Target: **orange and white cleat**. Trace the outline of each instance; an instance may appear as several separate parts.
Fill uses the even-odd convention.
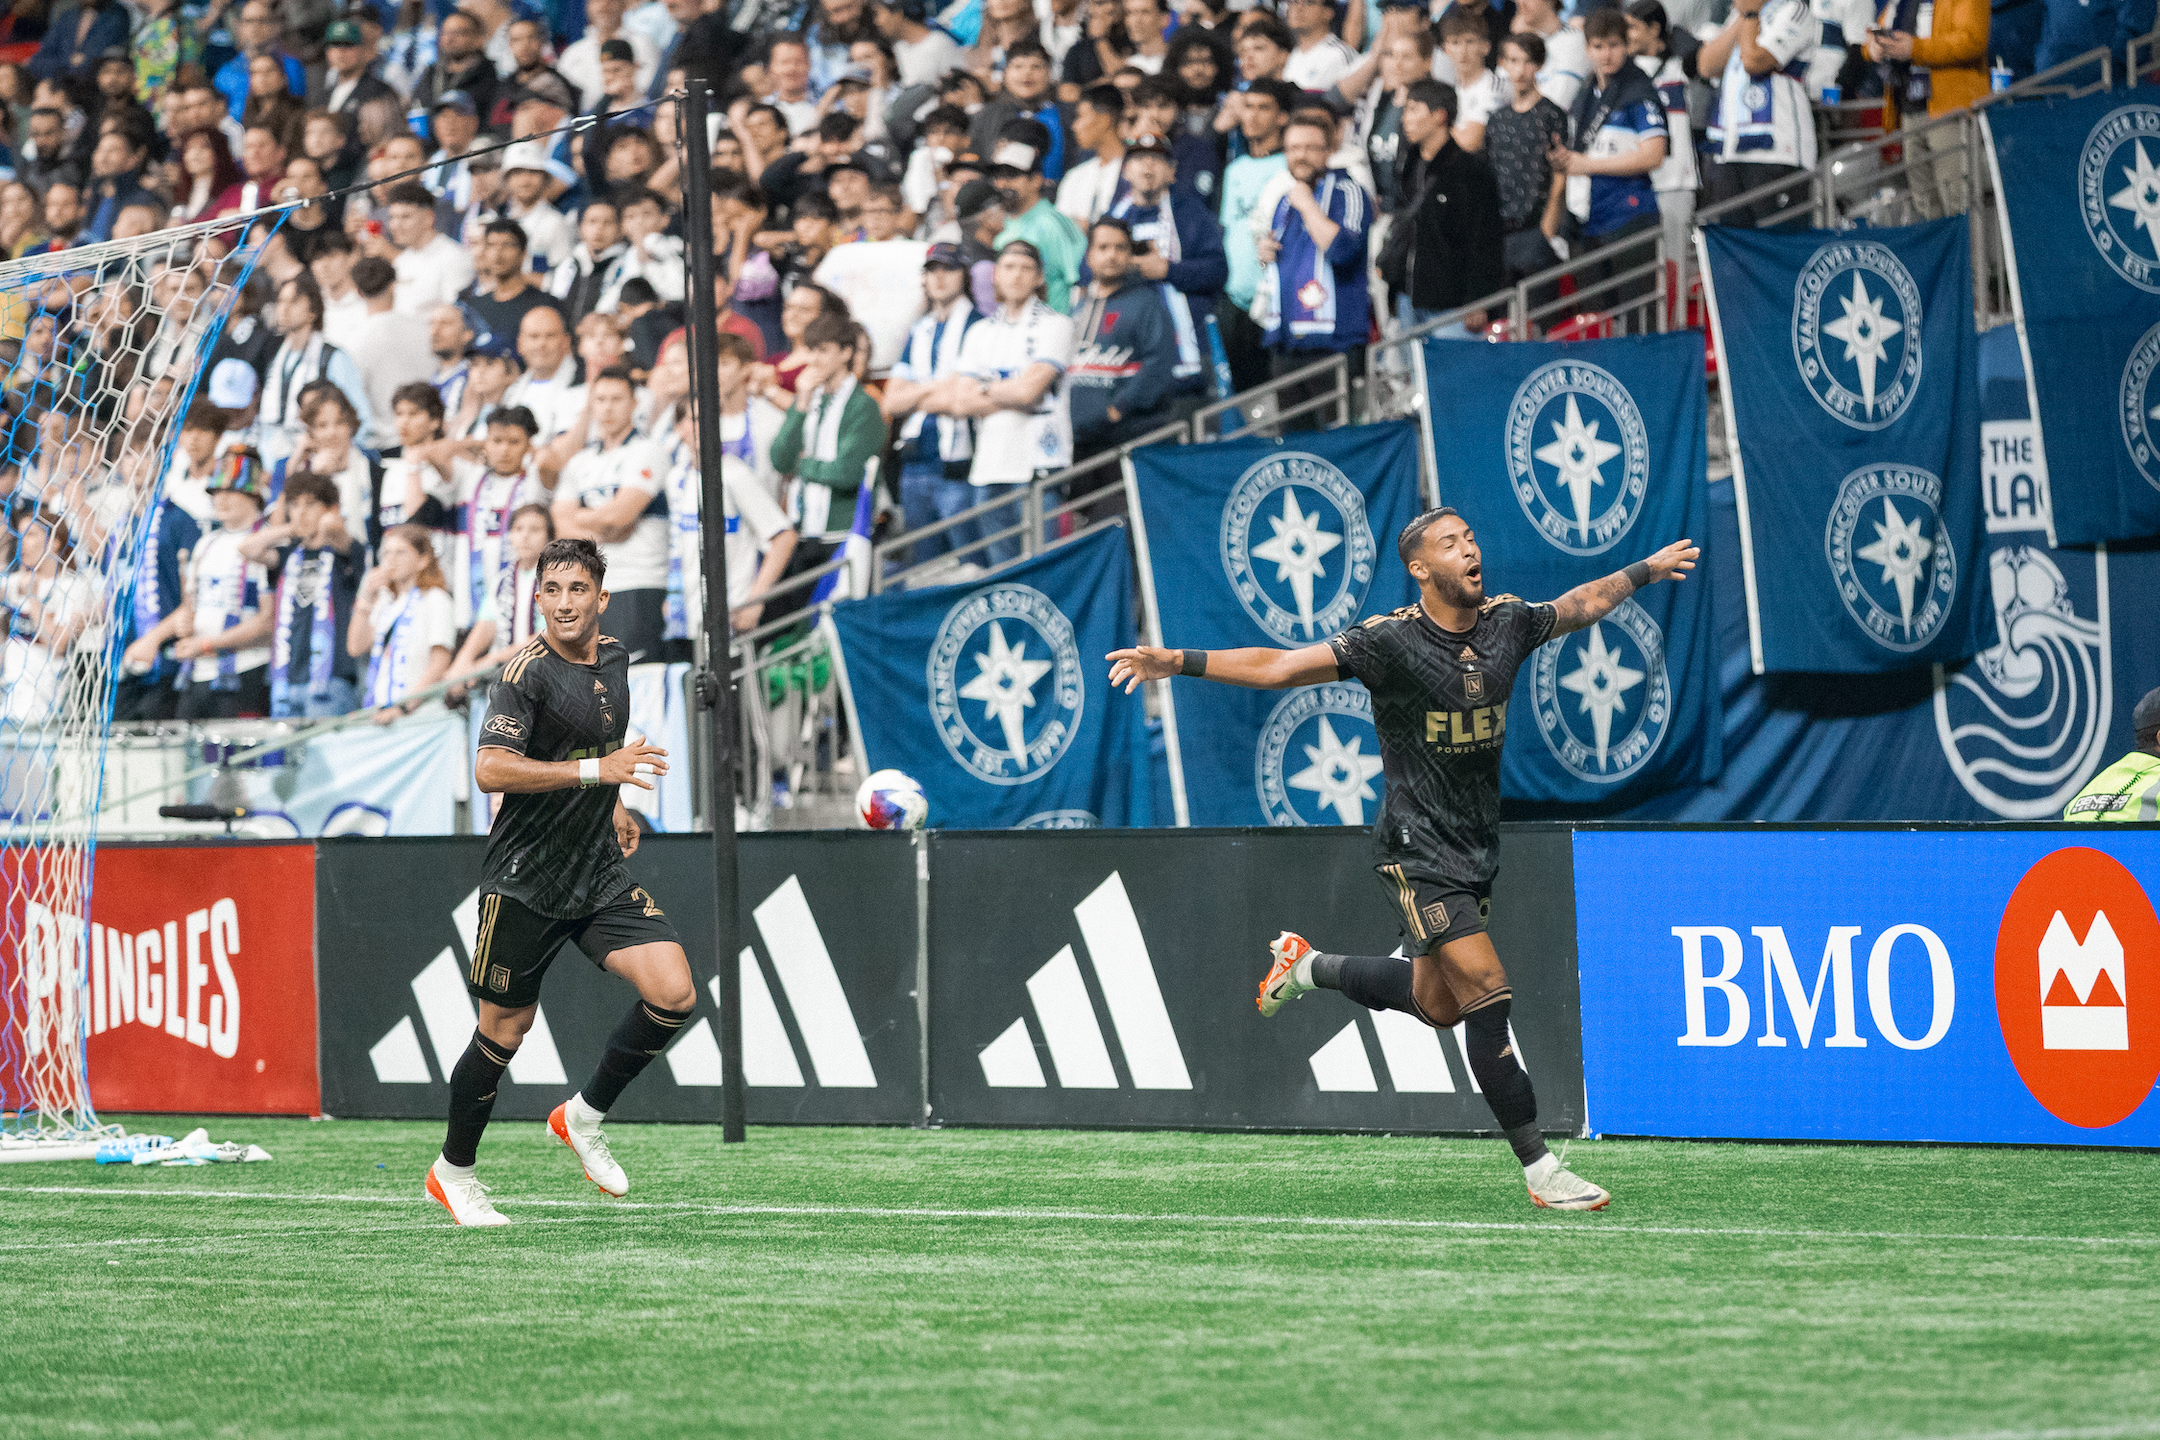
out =
[[[1257,1005],[1262,1017],[1272,1017],[1288,1001],[1316,988],[1306,979],[1301,979],[1298,973],[1300,963],[1313,953],[1313,948],[1302,936],[1284,930],[1270,946],[1273,965],[1259,987]]]
[[[455,1223],[461,1226],[488,1227],[508,1225],[512,1220],[495,1209],[486,1186],[469,1170],[462,1175],[446,1175],[439,1160],[427,1173],[423,1189],[426,1194],[449,1211]]]
[[[1602,1209],[1610,1203],[1611,1195],[1604,1189],[1582,1179],[1563,1167],[1557,1157],[1548,1153],[1525,1169],[1526,1184],[1531,1200],[1540,1208],[1586,1211]]]
[[[604,1134],[599,1129],[599,1115],[584,1104],[579,1096],[552,1110],[547,1122],[550,1133],[561,1143],[569,1147],[581,1162],[586,1178],[608,1195],[619,1198],[625,1195],[629,1187],[626,1173],[613,1158]],[[573,1118],[568,1112],[572,1104],[578,1105],[582,1114]]]

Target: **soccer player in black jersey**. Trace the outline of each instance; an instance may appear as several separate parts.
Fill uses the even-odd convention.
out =
[[[594,964],[631,982],[640,997],[613,1033],[593,1077],[546,1122],[553,1136],[576,1154],[588,1179],[613,1196],[626,1194],[629,1182],[598,1127],[619,1094],[691,1019],[697,997],[681,941],[655,901],[633,881],[622,861],[637,848],[639,830],[618,796],[624,783],[647,789],[667,770],[665,752],[628,736],[628,653],[620,642],[598,632],[607,601],[604,558],[589,539],[559,539],[540,554],[536,598],[546,629],[513,654],[493,683],[474,768],[480,790],[505,796],[487,848],[468,986],[479,1007],[478,1029],[452,1073],[447,1139],[424,1187],[462,1225],[507,1225],[474,1173],[477,1145],[489,1119],[501,1076],[533,1023],[544,972],[565,940],[574,942]]]
[[[1416,517],[1398,537],[1398,554],[1419,586],[1419,604],[1363,622],[1326,642],[1293,650],[1255,648],[1210,652],[1142,647],[1112,652],[1111,682],[1133,690],[1141,682],[1185,674],[1252,688],[1277,689],[1355,678],[1371,692],[1387,791],[1375,832],[1376,872],[1400,918],[1411,963],[1389,956],[1350,956],[1317,952],[1301,936],[1285,931],[1271,946],[1273,964],[1259,990],[1262,1015],[1315,988],[1335,989],[1368,1008],[1400,1010],[1440,1029],[1464,1023],[1468,1064],[1523,1168],[1530,1197],[1541,1207],[1592,1210],[1608,1204],[1609,1193],[1565,1170],[1542,1142],[1530,1078],[1512,1055],[1508,1024],[1513,992],[1487,931],[1491,886],[1497,867],[1500,758],[1513,678],[1530,652],[1550,639],[1592,625],[1645,585],[1687,576],[1700,551],[1684,539],[1621,571],[1542,603],[1485,594],[1479,547],[1466,521],[1444,506]]]

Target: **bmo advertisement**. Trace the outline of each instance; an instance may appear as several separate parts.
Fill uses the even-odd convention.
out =
[[[2160,1068],[2160,833],[2093,826],[2036,831],[1578,831],[1574,843],[1587,1111],[1592,1133],[1707,1137],[2137,1145],[2160,1145],[2160,1104],[2150,1100]]]
[[[102,845],[98,847],[85,957],[87,1057],[93,1101],[100,1111],[314,1114],[320,1111],[316,1035],[314,849],[304,843],[189,847]]]

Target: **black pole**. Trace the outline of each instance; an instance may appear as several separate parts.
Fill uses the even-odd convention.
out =
[[[701,493],[703,672],[699,677],[698,697],[710,716],[711,740],[707,807],[713,826],[715,877],[714,955],[719,987],[723,1143],[745,1140],[745,1092],[742,1048],[735,756],[736,724],[733,697],[720,410],[716,371],[717,323],[708,117],[712,112],[710,81],[694,76],[687,81],[678,130],[684,153],[685,225],[690,271],[687,335],[703,485]]]

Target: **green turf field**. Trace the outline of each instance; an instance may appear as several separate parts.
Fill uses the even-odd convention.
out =
[[[1606,1213],[1556,1216],[1530,1208],[1506,1150],[1495,1141],[1113,1133],[763,1129],[724,1151],[707,1129],[619,1126],[614,1147],[634,1180],[630,1201],[603,1200],[534,1123],[495,1126],[480,1157],[513,1227],[459,1232],[418,1191],[438,1125],[210,1120],[213,1136],[263,1142],[275,1163],[173,1170],[49,1164],[0,1168],[0,1239],[10,1276],[0,1435],[836,1435],[2160,1436],[2160,1221],[2148,1155],[2020,1150],[1576,1143],[1569,1163],[1617,1194]]]

